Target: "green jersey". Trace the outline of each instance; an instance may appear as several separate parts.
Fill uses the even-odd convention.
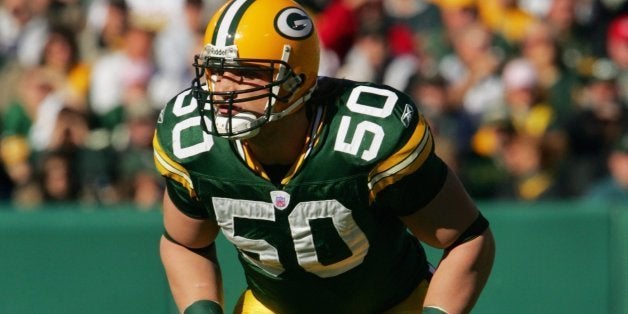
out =
[[[280,313],[369,313],[380,312],[404,300],[427,274],[428,266],[423,249],[397,217],[416,212],[439,192],[446,175],[446,167],[433,151],[433,139],[426,121],[408,96],[386,86],[320,77],[315,93],[306,106],[310,113],[311,126],[305,150],[280,182],[273,183],[263,166],[253,159],[245,143],[215,137],[203,132],[196,102],[188,89],[177,96],[161,111],[154,142],[156,166],[167,179],[168,193],[179,209],[189,217],[215,219],[225,237],[236,246],[249,287],[257,298],[269,308]]]

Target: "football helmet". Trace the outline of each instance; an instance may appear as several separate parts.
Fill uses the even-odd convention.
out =
[[[211,19],[206,28],[203,51],[195,57],[196,77],[192,85],[192,93],[197,100],[201,117],[209,115],[210,127],[202,118],[204,130],[211,134],[230,139],[238,139],[249,138],[257,134],[263,124],[280,119],[301,107],[310,96],[316,85],[319,63],[319,40],[312,20],[301,6],[290,0],[232,0],[221,7]],[[214,77],[225,71],[240,73],[264,72],[264,76],[271,79],[267,85],[239,90],[216,90],[213,83]],[[263,98],[268,98],[264,113],[260,117],[252,113],[235,110],[236,104]],[[219,113],[219,107],[228,109]]]

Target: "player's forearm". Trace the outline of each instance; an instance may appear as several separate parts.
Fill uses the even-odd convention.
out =
[[[160,245],[160,251],[162,262],[164,266],[170,287],[172,293],[178,308],[181,312],[192,303],[199,300],[212,300],[222,304],[222,285],[220,271],[213,248],[208,254],[200,254],[182,246],[172,242],[162,237]]]
[[[426,306],[435,306],[443,309],[450,313],[468,313],[476,302],[487,281],[492,268],[495,251],[495,243],[489,228],[484,233],[484,234],[468,242],[462,244],[452,249],[442,259],[433,277],[428,290],[424,304]]]

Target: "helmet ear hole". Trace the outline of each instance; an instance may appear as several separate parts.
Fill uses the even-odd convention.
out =
[[[305,82],[307,77],[306,74],[302,73],[298,75],[298,76],[300,80],[299,85],[300,87],[303,83],[304,82]]]
[[[293,87],[292,88],[292,92],[293,92],[298,88],[299,88],[303,85],[306,80],[306,75],[303,73],[299,73],[301,74],[296,75],[294,79],[295,82]]]
[[[300,73],[302,74],[294,75],[290,75],[290,77],[282,84],[282,88],[290,94],[293,94],[298,88],[302,86],[305,81],[306,76],[304,75],[306,74]]]

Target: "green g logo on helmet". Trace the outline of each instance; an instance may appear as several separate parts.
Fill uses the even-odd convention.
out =
[[[313,22],[303,10],[295,7],[291,7],[283,10],[278,14],[275,20],[275,30],[281,35],[287,38],[296,40],[306,38],[312,34],[313,28]]]

